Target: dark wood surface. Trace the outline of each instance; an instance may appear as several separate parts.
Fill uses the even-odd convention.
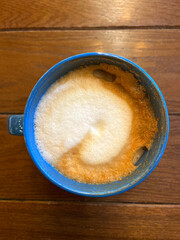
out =
[[[130,26],[128,27],[137,26],[180,26],[180,11],[179,0],[173,0],[169,1],[161,0],[152,1],[146,0],[112,0],[114,1],[106,0],[93,0],[89,1],[85,0],[78,1],[56,0],[51,1],[51,0],[36,1],[26,0],[17,1],[11,0],[0,0],[0,7],[1,11],[0,18],[0,29],[23,28],[67,28],[72,27],[76,28],[83,27],[113,27]]]
[[[180,4],[179,0],[166,1],[162,0],[151,1],[145,0],[113,0],[69,1],[61,0],[24,1],[1,0],[0,5],[0,240],[27,239],[59,240],[80,239],[87,239],[158,240],[180,240],[180,97],[180,83],[179,79],[180,67]],[[167,103],[170,116],[170,134],[166,150],[159,164],[149,177],[139,185],[129,191],[119,195],[103,198],[91,198],[74,195],[56,187],[41,174],[32,161],[26,149],[23,137],[9,135],[7,129],[7,119],[9,114],[23,113],[26,100],[34,85],[45,71],[60,60],[75,54],[94,51],[109,52],[123,56],[137,63],[151,75],[157,83],[161,90]]]
[[[179,216],[180,206],[162,205],[127,204],[109,203],[89,203],[83,204],[79,202],[76,203],[72,202],[31,202],[8,201],[0,203],[0,216],[2,235],[2,239],[51,239],[56,240],[81,239],[103,239],[107,240],[112,239],[120,240],[118,239],[158,240],[156,239],[165,240],[169,239],[174,240],[179,240],[180,232]],[[11,231],[8,231],[10,227]]]
[[[180,29],[172,30],[159,29],[153,30],[81,30],[75,31],[71,30],[61,31],[56,31],[4,32],[0,33],[0,86],[0,112],[18,113],[23,111],[27,98],[36,82],[42,75],[46,71],[53,65],[59,61],[72,55],[87,52],[99,51],[117,54],[130,59],[138,64],[148,72],[152,76],[159,86],[167,102],[168,108],[170,113],[180,113],[180,106],[179,95],[180,83],[179,79],[180,69],[180,50],[179,45],[180,33]]]

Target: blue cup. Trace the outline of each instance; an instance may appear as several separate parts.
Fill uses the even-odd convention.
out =
[[[36,165],[43,174],[51,181],[59,187],[73,193],[85,196],[94,197],[103,197],[118,194],[128,190],[134,187],[141,182],[154,170],[161,158],[165,149],[167,143],[169,130],[169,121],[167,107],[164,98],[157,85],[151,77],[140,67],[131,61],[116,55],[104,53],[86,53],[74,56],[73,56],[58,63],[51,68],[42,76],[33,89],[28,99],[25,109],[24,115],[13,115],[8,118],[8,129],[10,134],[17,135],[24,135],[25,142],[30,155]],[[101,63],[105,63],[115,65],[120,67],[125,71],[131,72],[140,82],[145,88],[152,104],[156,118],[159,119],[158,126],[158,131],[153,142],[151,149],[144,154],[138,162],[138,165],[135,171],[130,175],[122,179],[123,180],[105,184],[96,185],[80,183],[70,179],[64,176],[44,160],[37,148],[34,131],[34,116],[38,103],[49,87],[57,80],[68,72],[85,65],[97,65]]]

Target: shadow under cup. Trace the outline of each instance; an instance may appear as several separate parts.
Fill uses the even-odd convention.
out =
[[[87,53],[71,57],[62,61],[51,68],[49,71],[44,74],[35,86],[30,95],[26,106],[24,118],[24,137],[29,152],[33,160],[42,173],[51,181],[60,187],[68,191],[81,195],[94,197],[107,196],[121,193],[133,187],[145,179],[157,165],[165,149],[168,137],[169,122],[166,104],[160,91],[153,79],[142,69],[138,66],[130,61],[121,57],[115,55],[102,53]],[[138,165],[135,171],[130,175],[124,178],[120,181],[113,182],[108,184],[93,185],[89,184],[80,183],[67,178],[60,173],[43,159],[37,148],[35,140],[34,127],[34,116],[36,108],[41,98],[50,86],[53,83],[68,72],[73,70],[81,66],[96,65],[101,63],[105,63],[115,65],[121,67],[124,71],[128,71],[132,73],[146,89],[147,93],[150,98],[155,115],[158,120],[158,128],[159,130],[155,137],[154,141],[150,150],[146,152],[138,162]]]

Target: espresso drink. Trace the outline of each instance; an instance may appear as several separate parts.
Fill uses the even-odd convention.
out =
[[[37,146],[44,159],[48,162],[64,175],[79,182],[97,184],[106,183],[119,180],[132,172],[135,168],[135,163],[141,156],[145,149],[149,149],[157,130],[157,123],[149,100],[146,95],[145,89],[139,84],[137,80],[132,74],[112,65],[102,64],[96,66],[82,67],[67,74],[51,86],[39,102],[35,115],[34,123],[35,125],[35,135]]]

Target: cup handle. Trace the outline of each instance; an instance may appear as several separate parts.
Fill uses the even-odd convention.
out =
[[[8,130],[11,135],[17,135],[21,136],[24,135],[23,126],[24,128],[24,114],[20,114],[18,115],[10,115],[8,118]]]

